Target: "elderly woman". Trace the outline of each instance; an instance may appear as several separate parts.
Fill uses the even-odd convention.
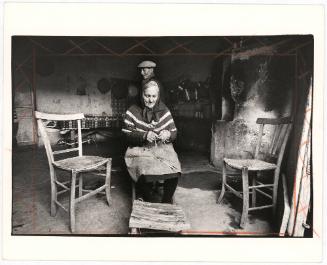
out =
[[[141,191],[144,201],[151,201],[151,188],[154,181],[164,180],[162,203],[172,203],[172,198],[176,188],[181,171],[181,167],[176,153],[171,142],[176,139],[177,131],[171,113],[164,103],[160,100],[160,96],[158,84],[154,81],[150,81],[143,86],[141,96],[141,102],[137,105],[133,105],[127,110],[122,131],[125,133],[129,146],[125,155],[125,160],[129,174],[136,183],[137,191]]]

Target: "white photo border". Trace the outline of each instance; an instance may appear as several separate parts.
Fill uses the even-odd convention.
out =
[[[15,35],[78,36],[208,36],[313,34],[314,38],[314,86],[313,113],[322,113],[324,108],[324,7],[320,5],[249,5],[191,4],[158,4],[84,3],[16,3],[5,3],[4,18],[4,56],[3,141],[2,228],[2,244],[3,258],[11,260],[92,260],[133,261],[201,261],[240,262],[319,262],[322,258],[323,244],[323,129],[323,115],[313,115],[313,141],[314,211],[313,215],[314,227],[313,238],[260,238],[180,237],[168,238],[103,237],[47,236],[11,236],[11,198],[12,185],[11,172],[12,168],[11,129],[11,37]]]

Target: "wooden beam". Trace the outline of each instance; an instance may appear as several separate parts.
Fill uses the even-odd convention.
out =
[[[273,44],[257,48],[245,50],[244,51],[236,52],[235,53],[232,58],[235,60],[235,59],[239,59],[253,56],[260,55],[274,55],[276,51],[277,47],[290,41],[290,39],[286,39]]]
[[[69,40],[70,43],[75,46],[75,48],[71,50],[71,51],[75,49],[76,48],[83,52],[84,54],[88,53],[83,49],[76,43],[72,40]]]
[[[183,49],[189,53],[191,54],[195,53],[193,51],[185,47],[184,46],[184,45],[189,44],[194,42],[195,41],[191,41],[185,44],[178,42],[172,38],[169,39],[176,44],[177,45],[179,45],[176,47],[179,47]]]
[[[285,54],[289,54],[291,52],[295,51],[308,45],[313,43],[313,41],[311,40],[307,42],[306,42],[295,47],[291,49],[286,52],[285,53]]]
[[[101,56],[106,57],[104,56],[113,57],[136,56],[147,56],[150,54],[140,53],[119,54],[100,53],[96,54],[82,54],[84,53],[76,54],[68,54],[58,53],[56,54],[52,54],[38,55],[38,57],[59,57],[63,56],[80,57],[97,56]],[[223,51],[219,53],[196,53],[190,54],[192,53],[173,53],[167,54],[163,53],[151,54],[151,56],[156,57],[178,56],[197,56],[210,57],[217,58],[221,56],[230,56],[233,54],[230,52]],[[294,56],[294,54],[283,54],[273,53],[275,54],[270,54],[271,56],[282,57],[287,57]]]
[[[155,52],[139,41],[137,40],[133,40],[136,42],[141,46],[147,50],[152,54],[156,53]]]
[[[273,125],[284,124],[288,124],[292,122],[292,121],[291,117],[284,117],[282,118],[258,118],[256,122],[258,124],[269,124]]]
[[[104,49],[111,54],[118,56],[122,56],[120,54],[115,52],[114,50],[110,49],[110,48],[99,41],[97,40],[95,40],[93,41]]]
[[[32,59],[32,55],[30,55],[26,57],[21,63],[16,66],[15,71],[18,71],[25,63],[31,59]]]
[[[33,81],[31,80],[30,79],[23,69],[24,68],[20,68],[19,70],[22,74],[27,82],[32,85],[33,85]]]
[[[79,46],[82,46],[87,43],[91,41],[93,39],[91,38],[83,42],[78,45],[74,42],[71,40],[67,40],[72,44],[76,46],[72,48],[71,48],[62,54],[68,55],[66,54],[68,54],[75,49],[78,48],[86,54],[88,54]]]
[[[148,39],[145,39],[141,41],[140,41],[136,44],[130,47],[121,53],[121,55],[125,55],[126,54],[130,51],[139,46],[141,45],[139,44],[142,44],[149,40],[151,38],[146,38]]]
[[[216,53],[215,58],[218,58],[220,56],[227,55],[231,56],[232,54],[230,51],[234,48],[230,47],[226,49],[219,53]]]
[[[254,39],[260,44],[264,46],[267,45],[266,43],[261,40],[257,38]]]
[[[44,50],[51,53],[54,53],[54,51],[49,48],[46,47],[40,43],[32,39],[32,37],[28,37],[29,40],[34,44],[40,47]]]
[[[242,59],[242,58],[246,58],[258,55],[273,55],[274,51],[273,47],[271,46],[265,46],[263,47],[246,50],[241,52],[236,52],[233,56],[233,60]]]
[[[181,47],[185,49],[186,48],[182,46],[192,43],[194,41],[186,41],[188,42],[181,43],[176,46],[172,48],[171,48],[162,54],[166,55],[169,54],[173,51],[176,50],[176,49]],[[190,53],[188,54],[192,54],[194,53]]]
[[[19,91],[20,88],[27,82],[26,79],[23,79],[19,84],[15,86],[15,92]]]
[[[303,73],[298,76],[298,79],[301,79],[309,74],[313,73],[312,72],[310,69],[309,71],[307,71]]]
[[[222,38],[230,44],[232,45],[235,43],[226,37],[224,37]]]

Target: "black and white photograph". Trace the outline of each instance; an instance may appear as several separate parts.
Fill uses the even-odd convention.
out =
[[[282,35],[284,36],[138,37],[12,36],[13,123],[13,181],[12,234],[56,234],[149,235],[164,234],[172,236],[180,235],[289,236],[312,236],[311,142],[311,109],[313,77],[313,35]],[[295,183],[301,184],[294,190]]]
[[[86,3],[9,3],[5,7],[4,28],[3,166],[2,207],[3,254],[6,259],[33,260],[136,261],[309,262],[321,260],[324,222],[323,177],[323,69],[324,47],[323,32],[324,8],[317,5],[258,5]]]

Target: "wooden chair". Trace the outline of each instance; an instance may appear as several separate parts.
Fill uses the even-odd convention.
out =
[[[253,159],[238,159],[224,158],[223,161],[222,184],[221,192],[217,200],[217,204],[222,201],[226,188],[235,195],[243,200],[243,209],[240,223],[240,227],[243,228],[247,222],[248,214],[249,211],[258,210],[272,207],[275,214],[276,207],[278,183],[280,173],[280,169],[287,142],[292,126],[290,117],[276,119],[258,118],[256,122],[260,127],[258,139]],[[242,183],[242,192],[238,191],[232,187],[227,182],[227,175],[234,175],[227,172],[227,166],[235,171],[235,170],[241,173]],[[264,129],[268,125],[270,128],[274,128],[271,140],[266,148],[262,148],[263,142]],[[273,179],[268,183],[258,182],[257,177],[268,171],[273,171]],[[271,200],[271,204],[256,206],[256,194],[257,192]],[[252,180],[252,184],[249,186],[249,171],[251,174]],[[249,197],[252,194],[251,207],[249,207]]]
[[[95,156],[83,156],[82,151],[81,121],[84,117],[83,113],[75,114],[70,114],[64,115],[43,113],[36,111],[35,115],[40,133],[46,150],[50,171],[51,195],[51,216],[56,216],[57,206],[58,206],[70,213],[70,228],[73,233],[75,230],[75,205],[80,202],[98,193],[105,193],[108,204],[110,205],[110,192],[111,170],[111,165],[112,159]],[[78,147],[57,151],[52,151],[50,143],[43,120],[59,121],[72,120],[77,120],[78,129]],[[106,174],[96,174],[105,176],[105,184],[94,190],[83,189],[83,173],[87,172],[91,173],[101,168],[106,167]],[[70,199],[69,210],[58,201],[58,196],[70,190]],[[71,179],[67,181],[62,182],[57,178],[56,169],[60,169],[71,173]],[[65,154],[70,152],[78,152],[78,156],[71,157],[59,160],[54,159],[55,155]],[[76,199],[75,192],[76,188],[78,188],[78,195]],[[76,184],[77,178],[78,180],[78,184]],[[61,190],[57,191],[59,187]]]

